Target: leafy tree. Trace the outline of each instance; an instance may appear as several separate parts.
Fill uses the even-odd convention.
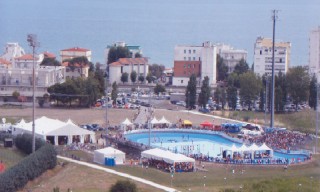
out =
[[[197,83],[195,74],[192,74],[190,77],[188,84],[186,88],[186,94],[185,92],[186,98],[186,108],[191,108],[191,109],[195,106],[196,102],[196,89],[197,91],[196,85]]]
[[[226,92],[225,88],[217,87],[214,92],[214,100],[215,100],[217,104],[221,104],[222,108],[223,110],[226,103],[227,98],[226,97]]]
[[[209,84],[209,78],[207,75],[202,82],[201,92],[200,92],[198,100],[199,105],[203,107],[204,108],[207,104],[211,94],[211,90]]]
[[[297,66],[297,67],[290,68],[287,74],[286,80],[287,78],[288,92],[292,99],[294,104],[296,105],[296,110],[298,105],[298,104],[305,101],[308,101],[309,97],[309,92],[310,78],[305,68],[301,66]]]
[[[122,73],[121,78],[122,83],[123,81],[123,85],[125,82],[128,82],[128,73],[124,72],[126,73]]]
[[[17,99],[20,95],[20,93],[18,91],[14,91],[12,94],[13,97]]]
[[[157,64],[153,64],[149,66],[149,71],[152,77],[153,76],[157,78],[157,79],[161,77],[165,68],[165,67],[166,66]]]
[[[144,76],[142,76],[142,75],[138,77],[138,81],[140,81],[140,83],[143,83],[145,79]]]
[[[234,73],[229,74],[227,79],[228,85],[229,86],[233,86],[237,88],[241,88],[240,87],[239,75],[237,73],[233,72]]]
[[[99,65],[96,65],[96,67],[94,73],[94,78],[99,82],[98,87],[98,88],[100,92],[101,93],[105,93],[105,82],[106,84],[105,78],[105,74],[103,70],[101,70]]]
[[[249,67],[246,61],[242,58],[236,66],[235,65],[234,73],[237,73],[239,75],[245,73],[249,70]]]
[[[260,78],[257,76],[252,72],[248,72],[240,75],[240,89],[239,93],[241,102],[243,102],[251,109],[253,102],[257,97],[262,87]]]
[[[217,80],[219,81],[223,81],[227,79],[228,71],[228,66],[226,66],[225,62],[224,64],[224,59],[222,57],[221,58],[219,54],[217,54]]]
[[[275,110],[279,112],[284,110],[284,107],[286,103],[287,95],[286,77],[280,70],[277,76],[275,76]]]
[[[138,192],[138,190],[135,184],[136,183],[131,182],[128,180],[124,181],[118,181],[113,185],[111,187],[110,192]]]
[[[150,83],[154,80],[151,73],[149,72],[146,77],[146,79],[148,82],[149,83]]]
[[[116,101],[118,93],[118,86],[116,82],[113,82],[112,87],[111,98],[113,102],[113,104],[116,104]]]
[[[135,83],[137,78],[137,72],[136,71],[132,71],[130,75],[131,82]]]
[[[54,58],[44,58],[40,64],[42,66],[56,66],[54,67],[58,66],[61,66],[61,63],[57,60]]]
[[[79,67],[80,69],[80,74],[82,78],[83,74],[83,68],[88,65],[89,65],[89,62],[87,57],[83,56],[79,57],[72,58],[70,61],[69,59],[69,68],[70,66],[71,70],[75,70],[74,69]]]
[[[130,52],[128,48],[126,47],[116,46],[114,46],[110,48],[108,54],[108,60],[107,64],[108,64],[112,63],[116,61],[120,58],[130,58]]]
[[[309,101],[309,106],[315,110],[316,110],[317,106],[317,79],[315,75],[314,74],[310,82],[309,89],[310,94]]]
[[[154,89],[154,93],[158,94],[164,92],[166,92],[166,90],[164,86],[160,84],[157,84]]]
[[[134,54],[136,55],[133,57],[137,58],[141,58],[143,56],[138,52]]]
[[[265,105],[265,89],[263,88],[261,88],[260,93],[260,98],[259,109],[260,111],[264,111]]]
[[[234,110],[236,109],[237,101],[237,88],[233,86],[228,86],[227,91],[227,100],[229,108],[232,108],[230,109]]]

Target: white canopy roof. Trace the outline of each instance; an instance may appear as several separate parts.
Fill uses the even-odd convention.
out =
[[[258,151],[259,149],[259,148],[254,142],[252,145],[247,148],[251,151]]]
[[[232,151],[239,151],[239,148],[236,147],[234,143],[230,149]]]
[[[159,122],[155,117],[151,120],[151,124],[159,124]]]
[[[180,154],[176,154],[169,151],[166,151],[161,149],[155,148],[156,149],[152,149],[144,151],[141,153],[141,157],[146,158],[150,158],[158,160],[162,160],[168,163],[173,164],[177,162],[189,162],[193,163],[196,161],[192,158],[190,158],[184,155]]]
[[[272,149],[268,147],[264,142],[259,148],[259,150],[263,150],[267,151],[268,150],[272,150]]]
[[[97,152],[105,154],[112,154],[110,155],[117,154],[125,154],[125,153],[119,150],[112,147],[106,147],[106,148],[95,150],[95,152]]]
[[[46,133],[46,135],[51,136],[69,135],[94,135],[95,133],[95,132],[84,129],[77,126],[73,124],[67,124],[63,126],[50,132]]]
[[[160,124],[172,124],[166,119],[165,119],[164,115],[159,121]]]
[[[242,151],[249,151],[249,148],[244,144],[237,150]]]
[[[128,118],[126,118],[125,121],[124,121],[120,124],[124,125],[128,125],[126,126],[131,125],[133,124],[133,122],[132,124]]]
[[[35,132],[38,134],[43,135],[47,135],[47,133],[59,128],[67,124],[67,123],[64,122],[56,119],[51,119],[44,116],[42,116],[42,117],[35,120]],[[27,131],[32,131],[32,121],[28,123],[24,123],[26,122],[22,119],[19,123],[14,126],[14,127],[23,129]]]

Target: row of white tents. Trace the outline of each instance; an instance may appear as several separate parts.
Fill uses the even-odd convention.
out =
[[[248,155],[248,153],[252,155],[253,158],[254,156],[254,154],[257,153],[264,153],[264,152],[268,153],[271,158],[273,155],[273,150],[264,143],[260,146],[259,146],[254,143],[252,145],[248,146],[247,147],[244,143],[241,147],[236,147],[233,143],[232,147],[224,151],[228,152],[228,151],[232,153],[230,154],[238,153],[242,154],[247,153]]]
[[[169,125],[172,123],[170,122],[163,116],[160,120],[157,120],[155,117],[150,121],[151,125],[159,125],[164,124]],[[127,117],[121,124],[121,128],[122,130],[126,130],[127,127],[134,126],[134,125]]]
[[[70,144],[74,142],[83,143],[90,142],[95,143],[96,141],[95,132],[91,131],[81,128],[70,120],[66,121],[66,122],[55,119],[51,119],[44,116],[35,120],[35,136],[51,142],[51,143],[55,145],[64,144]],[[32,127],[33,122],[26,122],[23,118],[20,122],[12,126],[12,134],[15,135],[26,133],[32,133]]]

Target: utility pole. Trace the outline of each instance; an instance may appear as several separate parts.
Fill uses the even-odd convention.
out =
[[[32,75],[33,79],[32,83],[33,87],[32,92],[33,92],[33,96],[32,101],[33,99],[32,116],[32,153],[35,152],[35,48],[39,46],[39,42],[37,42],[37,36],[34,34],[28,34],[27,37],[27,41],[29,42],[29,46],[32,47],[33,57],[33,68]]]
[[[275,60],[274,56],[275,50],[275,31],[276,21],[278,17],[277,15],[278,11],[279,10],[273,10],[272,13],[273,13],[272,17],[273,23],[273,33],[272,50],[272,73],[271,90],[271,114],[270,127],[273,128],[274,126],[274,96],[275,78],[275,74],[274,70],[275,66],[274,67]]]

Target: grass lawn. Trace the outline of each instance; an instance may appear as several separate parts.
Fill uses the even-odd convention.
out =
[[[240,190],[240,186],[243,186],[242,191],[257,191],[256,188],[262,188],[266,185],[270,188],[263,191],[277,191],[284,188],[288,191],[295,191],[300,183],[301,191],[318,191],[320,178],[320,156],[316,156],[315,160],[310,163],[301,165],[289,166],[289,170],[285,171],[282,166],[251,166],[229,165],[212,164],[208,163],[205,166],[206,172],[182,173],[175,173],[173,179],[173,187],[181,191],[205,191],[222,191],[226,188],[237,190]],[[119,166],[114,169],[154,181],[161,184],[169,186],[171,185],[171,180],[170,173],[166,173],[155,169],[144,169],[138,166]],[[235,173],[231,172],[235,169]],[[244,170],[243,174],[240,170]],[[204,189],[204,183],[206,187]],[[256,187],[253,190],[252,187]]]
[[[291,130],[301,131],[302,132],[315,133],[316,125],[316,113],[314,110],[310,109],[306,109],[299,112],[279,114],[275,114],[275,126],[280,127],[285,127]],[[215,111],[214,114],[228,118],[234,119],[241,120],[249,119],[249,122],[253,123],[257,123],[263,125],[270,125],[269,121],[270,119],[270,112],[266,117],[267,122],[265,124],[265,114],[264,112],[242,111]]]
[[[15,150],[12,148],[5,148],[0,146],[0,160],[2,160],[5,165],[6,169],[7,169],[13,166],[17,163],[26,156],[22,153],[17,150]]]

